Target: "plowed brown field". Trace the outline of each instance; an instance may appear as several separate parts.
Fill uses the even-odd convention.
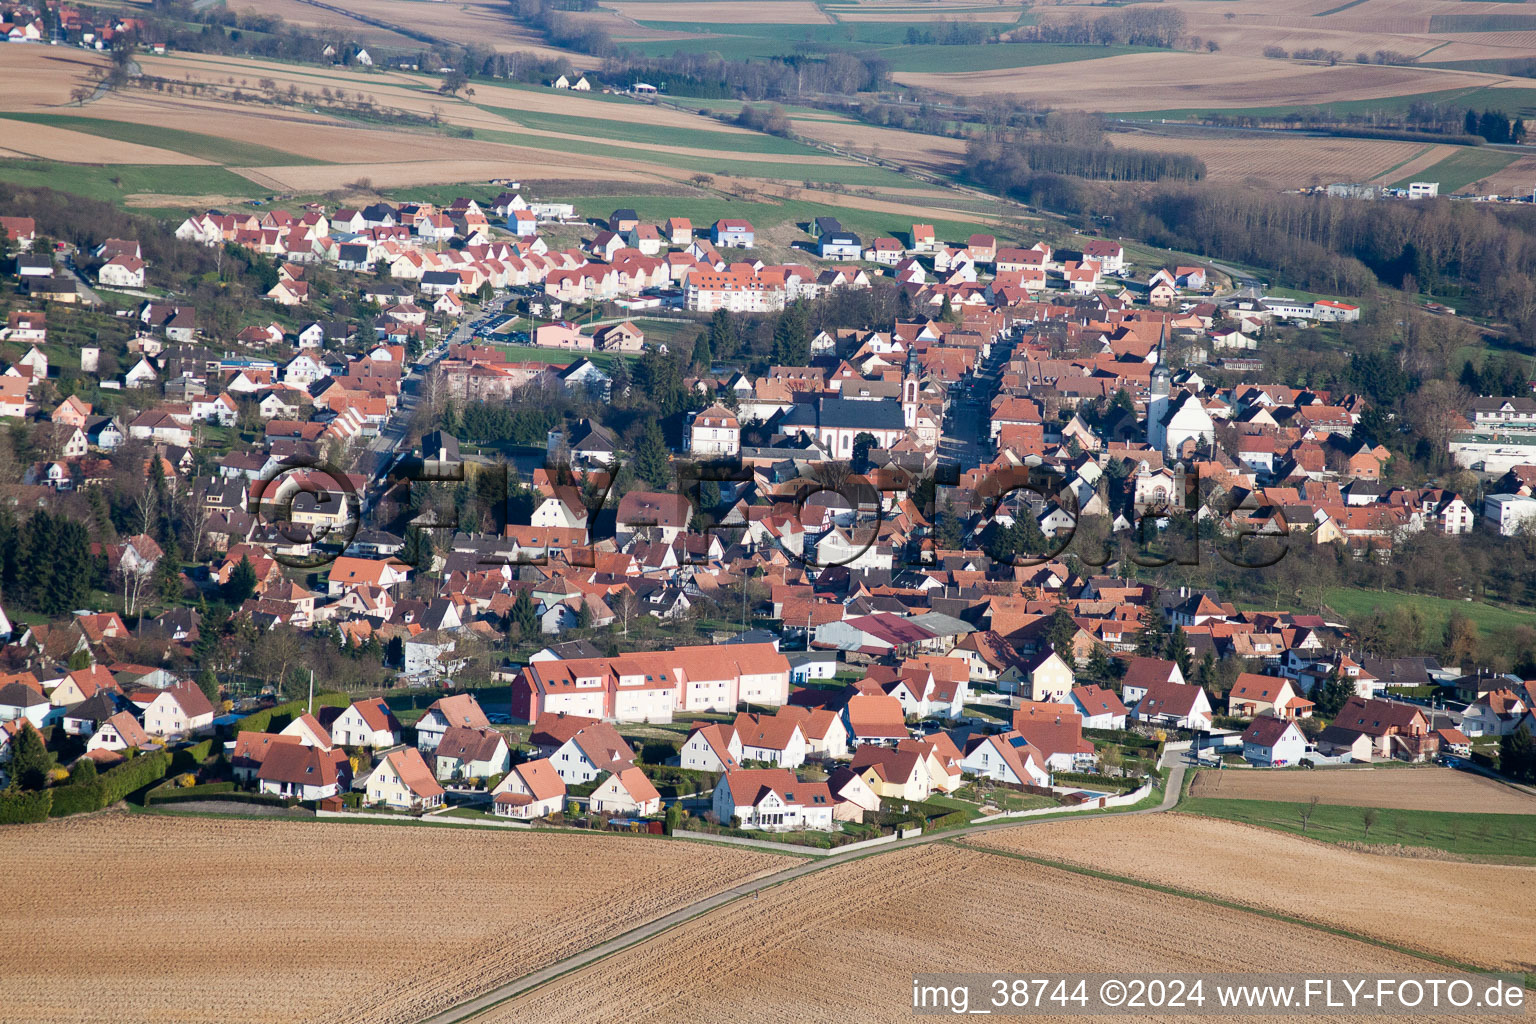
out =
[[[1341,769],[1278,772],[1249,770],[1198,773],[1191,792],[1191,796],[1306,803],[1315,794],[1322,803],[1350,806],[1397,808],[1412,810],[1536,815],[1536,799],[1515,789],[1477,775],[1448,768],[1424,767],[1417,768]]]
[[[910,1020],[913,974],[927,972],[1089,972],[1117,968],[1134,972],[1306,970],[1424,971],[1426,962],[1361,942],[1173,896],[1033,865],[1015,859],[940,843],[844,864],[769,890],[758,900],[742,900],[489,1011],[476,1024],[733,1021],[791,1024]]]
[[[978,836],[968,842],[1063,861],[1300,917],[1489,968],[1528,970],[1536,963],[1536,937],[1529,925],[1536,917],[1536,868],[1412,859],[1362,853],[1257,827],[1181,814],[1075,821],[1017,828]],[[1476,928],[1447,927],[1456,920],[1476,920]],[[1397,899],[1402,892],[1412,892],[1412,899]]]
[[[1123,55],[1075,62],[1067,75],[1056,65],[964,73],[895,73],[896,81],[959,95],[976,96],[992,93],[1021,93],[1043,106],[1110,111],[1136,111],[1193,108],[1241,108],[1378,98],[1434,90],[1492,85],[1501,80],[1496,76],[1464,72],[1432,71],[1409,67],[1340,65],[1334,67],[1233,55],[1162,52]]]
[[[275,1021],[393,1024],[414,1020],[757,874],[794,863],[792,857],[644,838],[401,827],[360,823],[214,820],[109,813],[0,830],[0,860],[18,875],[0,910],[0,1021],[34,1024],[87,1024],[106,1020],[144,1024],[264,1024]]]

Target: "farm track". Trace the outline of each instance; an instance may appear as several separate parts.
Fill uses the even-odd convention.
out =
[[[579,969],[592,965],[715,911],[748,898],[760,899],[759,892],[778,888],[801,877],[845,865],[864,858],[882,856],[950,840],[1006,829],[1048,824],[1051,820],[1018,819],[956,831],[942,831],[902,840],[872,850],[832,855],[790,867],[714,894],[589,949],[563,959],[424,1020],[422,1024],[452,1024],[473,1019],[510,1000]],[[1178,803],[1186,769],[1182,764],[1171,765],[1163,800],[1155,807],[1129,810],[1104,816],[1125,817],[1166,812]]]

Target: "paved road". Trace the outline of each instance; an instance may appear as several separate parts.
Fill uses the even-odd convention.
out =
[[[726,905],[752,896],[759,890],[784,884],[800,877],[860,857],[879,856],[902,849],[1009,828],[1016,828],[1058,822],[1060,818],[1032,819],[1023,818],[959,830],[940,831],[891,843],[871,851],[859,850],[810,860],[695,901],[661,918],[646,923],[605,942],[547,966],[424,1020],[423,1024],[455,1024],[473,1019],[491,1008],[575,970],[580,969]],[[1162,763],[1169,769],[1164,799],[1158,806],[1114,813],[1132,816],[1165,812],[1178,802],[1185,773],[1184,750],[1167,749]]]

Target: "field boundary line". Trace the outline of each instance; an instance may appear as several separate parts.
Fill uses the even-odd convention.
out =
[[[1495,972],[1495,968],[1479,966],[1387,940],[1375,938],[1317,921],[1160,883],[1152,882],[1067,862],[998,848],[957,838],[949,838],[953,845],[1101,880],[1123,884],[1297,925],[1375,946],[1467,972],[1478,973]],[[1528,972],[1522,972],[1524,988],[1536,992],[1536,974]]]

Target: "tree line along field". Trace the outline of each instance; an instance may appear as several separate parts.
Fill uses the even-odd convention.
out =
[[[0,831],[0,862],[29,864],[47,850],[48,870],[37,870],[0,908],[0,1018],[36,1024],[74,1024],[109,1019],[150,1024],[236,1024],[291,1020],[345,1024],[405,1024],[727,887],[798,861],[759,851],[648,838],[275,820],[214,819],[142,813],[106,812]]]
[[[490,1010],[476,1020],[488,1024],[539,1022],[672,1022],[682,1020],[751,1020],[774,1024],[908,1019],[913,975],[922,972],[1049,973],[1102,971],[1109,964],[1135,965],[1137,973],[1164,971],[1357,970],[1371,973],[1426,970],[1426,961],[1353,939],[1124,883],[1093,878],[966,846],[942,842],[840,864],[764,891],[759,899],[742,899]],[[1395,887],[1380,894],[1384,904],[1401,898]]]

